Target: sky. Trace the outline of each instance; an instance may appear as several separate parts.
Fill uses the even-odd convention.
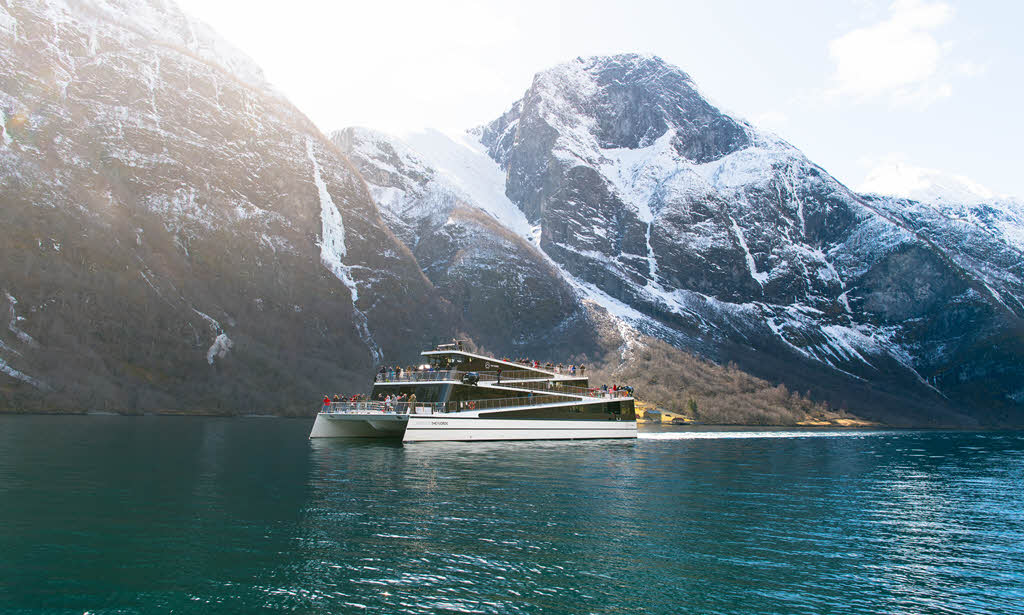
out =
[[[177,0],[186,11],[204,21],[262,66],[269,81],[327,133],[354,124],[399,134],[429,127],[447,131],[471,128],[494,119],[521,97],[537,72],[579,56],[635,52],[654,54],[686,71],[713,105],[782,136],[849,187],[900,192],[909,177],[948,174],[991,194],[1024,197],[1024,39],[1017,30],[1024,21],[1024,2],[913,0],[884,1],[722,0],[711,2],[636,0],[405,1],[319,2],[312,0]]]

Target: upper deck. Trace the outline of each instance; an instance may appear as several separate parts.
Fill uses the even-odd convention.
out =
[[[441,345],[437,349],[421,352],[422,356],[427,357],[431,365],[446,366],[458,366],[459,371],[474,371],[480,373],[496,373],[501,370],[503,376],[511,377],[512,372],[524,378],[531,377],[535,379],[562,379],[568,376],[577,377],[575,373],[570,374],[567,368],[560,368],[556,366],[548,368],[544,365],[536,365],[532,362],[524,363],[495,358],[459,349],[449,347],[455,345]],[[579,372],[578,376],[582,378],[584,374]]]
[[[541,406],[556,407],[575,414],[608,413],[619,416],[624,403],[628,403],[628,415],[632,415],[631,390],[590,386],[585,368],[506,360],[467,351],[454,344],[447,344],[420,353],[428,361],[418,366],[382,368],[376,375],[372,393],[368,399],[352,404],[344,402],[333,404],[331,410],[345,412],[432,413],[490,413],[499,409],[505,413],[514,410],[518,413],[528,409],[536,415]]]

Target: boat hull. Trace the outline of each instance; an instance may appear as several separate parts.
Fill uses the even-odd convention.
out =
[[[409,415],[380,414],[353,414],[319,413],[310,434],[310,438],[371,438],[402,439]]]
[[[635,439],[637,435],[636,421],[559,420],[555,419],[521,419],[467,418],[435,416],[410,416],[403,438],[403,442],[446,441],[530,440],[601,439]]]
[[[428,416],[320,413],[317,417],[310,435],[311,438],[363,438],[396,439],[406,442],[447,441],[540,440],[596,439],[635,439],[637,435],[636,421],[561,420],[557,419],[508,419],[428,415]]]

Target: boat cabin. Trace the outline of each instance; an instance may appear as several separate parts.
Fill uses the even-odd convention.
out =
[[[622,393],[590,387],[588,378],[582,373],[573,374],[567,369],[551,368],[498,359],[460,349],[458,344],[447,344],[421,353],[425,361],[411,370],[382,368],[376,375],[371,395],[373,401],[392,395],[415,395],[417,404],[444,404],[449,411],[483,409],[498,411],[507,407],[510,414],[525,418],[549,418],[564,417],[567,412],[585,419],[596,414],[622,420],[634,420],[633,400]],[[528,406],[569,401],[581,395],[608,398],[606,403],[583,403],[557,408],[522,408]]]

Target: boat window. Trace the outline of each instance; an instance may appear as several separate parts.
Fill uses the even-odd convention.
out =
[[[418,402],[434,402],[447,401],[447,395],[452,385],[422,385],[415,387],[415,392]]]

